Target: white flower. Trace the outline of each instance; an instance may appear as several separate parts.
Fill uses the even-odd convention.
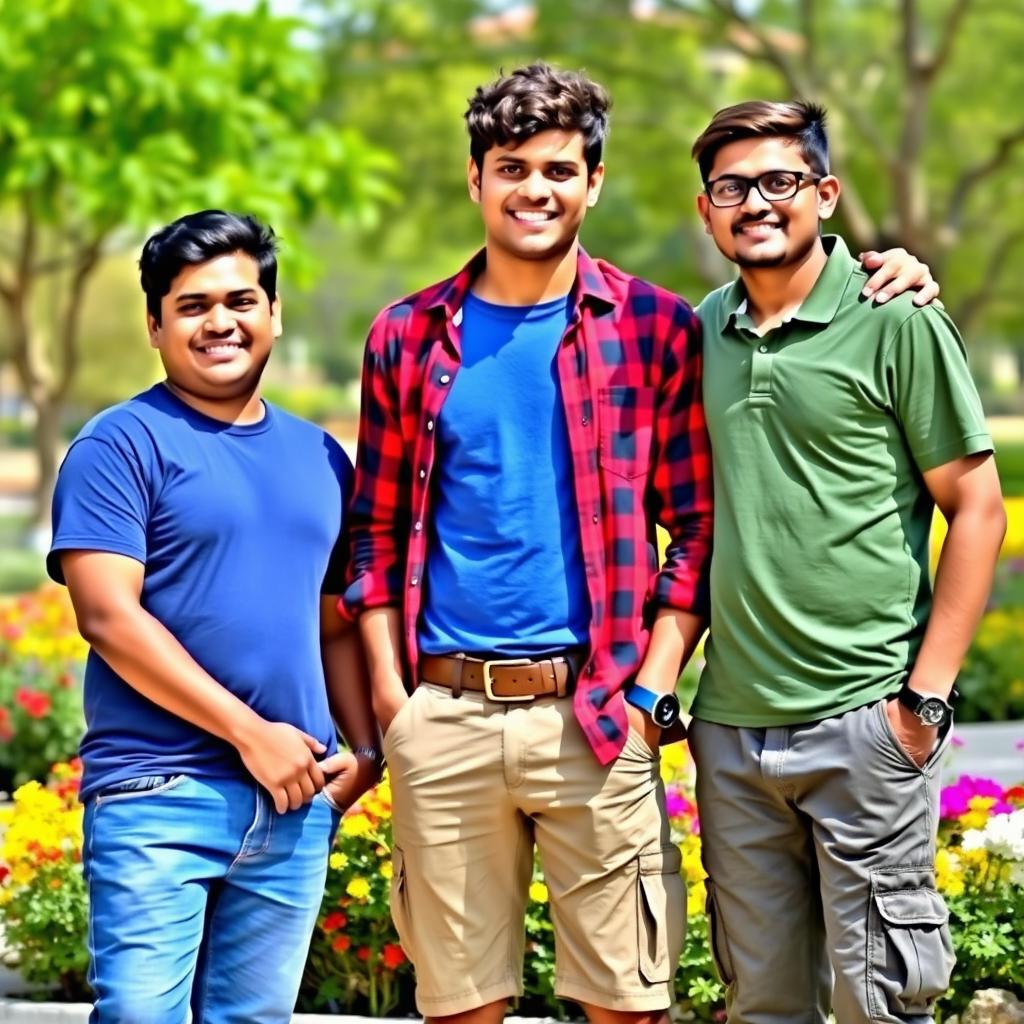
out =
[[[986,848],[985,837],[984,833],[980,830],[976,829],[970,829],[965,831],[962,837],[961,846],[963,850],[968,851]]]

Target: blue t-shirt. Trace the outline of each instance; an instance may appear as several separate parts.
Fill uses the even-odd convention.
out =
[[[335,734],[328,706],[319,642],[320,595],[340,593],[343,583],[339,537],[353,470],[341,447],[321,429],[265,403],[261,422],[235,426],[207,417],[187,405],[161,384],[88,422],[70,449],[58,475],[53,512],[54,537],[46,568],[54,579],[64,583],[58,553],[69,549],[112,552],[136,559],[145,566],[141,603],[213,678],[268,720],[291,723],[335,749]],[[87,730],[81,749],[84,766],[82,797],[126,779],[152,774],[245,775],[235,748],[152,703],[118,676],[95,651],[90,651],[85,671],[84,696]]]
[[[587,641],[590,610],[583,565],[569,441],[555,359],[569,316],[569,297],[527,307],[498,306],[469,294],[463,307],[461,366],[438,417],[436,496],[426,567],[426,587],[419,641],[424,653],[496,652],[515,657],[579,645]]]

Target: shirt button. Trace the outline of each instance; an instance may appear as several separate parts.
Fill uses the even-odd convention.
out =
[[[414,587],[418,584],[419,580],[418,576],[412,576],[410,579],[410,586]]]
[[[426,428],[428,432],[433,431],[434,427],[434,422],[432,418],[427,421]]]
[[[585,416],[581,419],[582,426],[586,427],[587,426],[589,422],[588,418]]]
[[[446,385],[450,382],[451,378],[449,374],[442,374],[439,379],[439,383],[442,385]]]
[[[596,525],[599,521],[599,516],[595,513],[592,517],[592,522]]]
[[[420,480],[425,479],[426,475],[426,470],[424,469],[420,469],[419,474],[418,473]]]
[[[758,351],[761,353],[767,353],[768,349],[767,345],[762,344],[761,346],[760,344]]]
[[[422,521],[417,521],[414,525],[414,531],[418,533],[422,531]]]

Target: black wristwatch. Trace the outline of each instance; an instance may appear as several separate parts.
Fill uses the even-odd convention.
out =
[[[897,699],[915,715],[924,727],[941,727],[949,723],[953,713],[953,708],[951,704],[934,694],[922,694],[912,688],[905,682],[897,694]],[[956,693],[955,688],[951,695],[955,697]]]
[[[674,693],[663,693],[648,689],[635,681],[625,694],[625,699],[648,714],[656,725],[663,729],[668,728],[676,723],[680,714],[680,703]]]

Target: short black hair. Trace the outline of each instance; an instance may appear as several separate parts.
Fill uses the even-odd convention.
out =
[[[608,131],[608,116],[611,100],[604,88],[580,72],[559,70],[545,63],[535,63],[515,70],[487,85],[478,87],[465,114],[470,140],[471,155],[478,168],[482,170],[484,155],[491,147],[521,143],[546,130],[578,131],[583,135],[585,158],[589,172],[593,172],[602,159],[603,147]]]
[[[825,176],[829,174],[829,147],[825,128],[827,116],[825,108],[818,104],[799,100],[787,102],[749,101],[719,110],[707,127],[692,145],[692,157],[697,160],[703,182],[708,180],[717,154],[722,147],[736,141],[758,137],[794,137],[802,157],[816,175]]]
[[[254,217],[217,210],[205,210],[183,216],[152,235],[144,245],[139,262],[141,286],[146,296],[147,309],[159,326],[161,322],[161,300],[170,290],[171,284],[184,267],[201,263],[225,255],[241,252],[250,256],[257,262],[259,283],[272,303],[276,295],[277,270],[276,237],[271,227],[263,224]]]

